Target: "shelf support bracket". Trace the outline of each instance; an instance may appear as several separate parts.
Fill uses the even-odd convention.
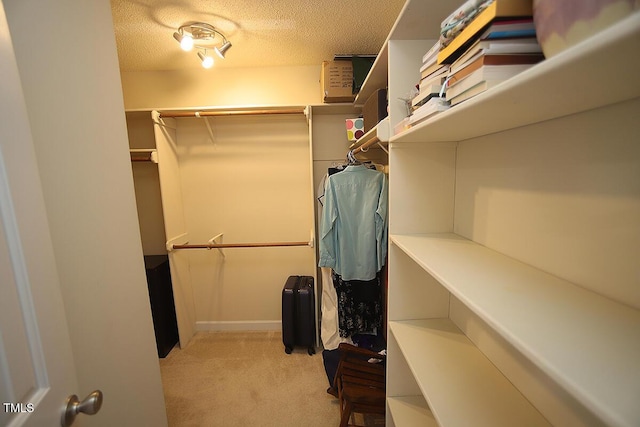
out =
[[[208,240],[208,243],[212,245],[217,244],[222,244],[223,242],[223,233],[219,233],[219,234],[215,236]],[[224,248],[216,248],[220,253],[223,258],[225,258],[225,253],[223,249]],[[218,242],[217,239],[221,239]],[[207,248],[210,250],[213,248]]]
[[[210,122],[209,123],[208,117],[202,115],[198,112],[194,112],[195,117],[204,119],[204,122],[207,128],[211,142],[215,145],[215,140]]]
[[[188,235],[187,233],[183,233],[170,239],[166,241],[165,245],[166,245],[167,252],[170,252],[174,250],[173,245],[176,244],[188,244]]]
[[[387,154],[389,154],[389,152],[381,143],[381,141],[377,141],[377,145]]]

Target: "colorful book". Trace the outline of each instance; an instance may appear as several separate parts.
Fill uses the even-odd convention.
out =
[[[486,65],[474,71],[465,77],[448,86],[446,92],[446,99],[450,100],[470,88],[478,84],[488,80],[497,81],[503,81],[508,79],[533,66],[533,64],[517,64],[513,65]]]
[[[495,0],[490,4],[479,14],[445,47],[438,54],[438,63],[451,63],[465,51],[468,46],[476,40],[481,35],[488,25],[501,18],[532,17],[532,0]]]
[[[515,39],[478,40],[471,45],[457,60],[450,64],[450,73],[455,73],[464,64],[473,60],[481,55],[504,54],[541,54],[542,50],[536,38],[521,38]]]
[[[473,72],[484,66],[495,66],[521,64],[536,64],[544,59],[544,55],[540,53],[541,54],[491,54],[479,55],[473,59],[462,64],[454,70],[453,67],[447,78],[448,85],[452,85],[461,80]]]
[[[468,0],[457,8],[454,12],[441,22],[440,31],[440,36],[439,40],[443,48],[447,46],[459,33],[465,29],[468,24],[490,4],[496,0]]]
[[[536,29],[532,18],[522,18],[524,19],[494,21],[481,35],[479,39],[494,39],[515,38],[536,37]]]

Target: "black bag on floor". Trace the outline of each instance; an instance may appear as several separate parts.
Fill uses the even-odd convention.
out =
[[[322,354],[323,358],[323,362],[325,370],[329,384],[329,387],[334,387],[334,382],[335,376],[340,358],[339,348],[332,350],[323,350]]]
[[[282,294],[282,335],[286,353],[290,354],[296,345],[307,347],[309,356],[315,354],[315,341],[316,337],[315,316],[314,279],[310,276],[290,276],[285,283]]]

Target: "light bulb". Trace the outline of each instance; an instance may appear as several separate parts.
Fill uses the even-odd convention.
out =
[[[205,53],[204,55],[202,52],[198,52],[198,56],[201,60],[202,62],[202,66],[207,69],[211,68],[213,66],[214,62],[213,58]]]
[[[181,48],[185,51],[189,51],[193,49],[194,43],[193,38],[189,35],[183,35],[181,40],[180,43]]]

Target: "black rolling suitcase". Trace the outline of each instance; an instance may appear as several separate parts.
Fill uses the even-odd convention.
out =
[[[307,347],[309,356],[315,354],[315,313],[314,282],[312,277],[308,276],[290,276],[285,283],[282,294],[282,329],[283,341],[286,353],[290,354],[295,346],[302,346]]]

